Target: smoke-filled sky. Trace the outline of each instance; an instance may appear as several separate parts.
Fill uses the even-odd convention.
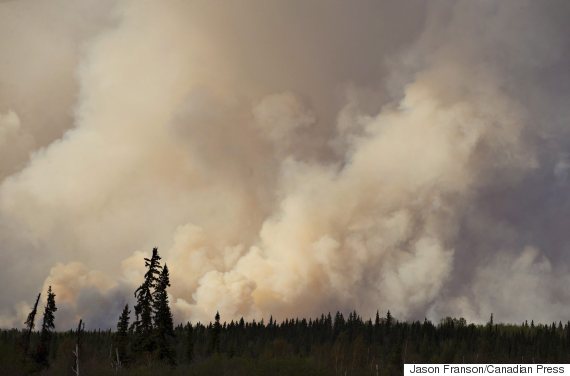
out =
[[[124,304],[133,300],[133,289],[142,282],[145,258],[156,245],[171,271],[170,299],[176,321],[210,321],[217,309],[224,319],[305,316],[356,309],[365,317],[390,309],[398,319],[436,319],[450,315],[483,322],[493,313],[498,321],[568,320],[570,312],[570,2],[519,0],[491,1],[263,0],[225,1],[197,0],[17,0],[0,2],[0,286],[0,327],[21,327],[37,293],[52,284],[57,302],[56,328],[69,329],[81,316],[90,328],[113,327]]]

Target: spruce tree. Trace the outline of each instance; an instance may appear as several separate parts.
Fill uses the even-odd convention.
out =
[[[49,347],[51,340],[52,334],[52,330],[55,329],[54,321],[55,317],[54,314],[57,309],[55,302],[55,295],[52,291],[51,285],[48,290],[47,302],[44,311],[43,319],[42,328],[40,336],[40,341],[37,352],[37,359],[38,363],[44,366],[48,366]]]
[[[194,343],[193,332],[193,328],[190,322],[188,322],[186,326],[186,357],[189,363],[192,363],[194,356]]]
[[[221,331],[220,316],[219,312],[216,312],[214,325],[211,328],[212,335],[211,339],[210,348],[210,353],[219,353],[220,351],[220,339]]]
[[[129,326],[130,312],[128,304],[126,304],[119,319],[117,326],[116,340],[116,344],[118,353],[118,358],[117,363],[122,362],[120,363],[124,364],[128,361],[127,357],[128,337],[128,330]]]
[[[168,300],[167,288],[170,286],[169,273],[166,263],[159,276],[153,296],[154,298],[153,306],[154,316],[154,325],[156,333],[156,339],[159,359],[165,360],[171,364],[175,364],[175,352],[171,343],[174,336],[174,332],[173,319]]]
[[[30,344],[31,334],[35,325],[35,317],[37,313],[38,304],[41,296],[40,292],[37,297],[36,301],[32,310],[29,314],[25,322],[26,328],[23,341],[24,355],[28,355],[29,346]]]
[[[157,248],[153,248],[151,259],[144,258],[147,270],[143,284],[135,290],[135,295],[137,302],[134,307],[136,319],[132,326],[134,331],[135,338],[134,349],[139,352],[146,351],[153,351],[155,347],[155,342],[153,338],[153,324],[152,315],[154,299],[153,295],[153,291],[156,287],[161,270],[160,259]]]
[[[385,321],[386,327],[390,327],[391,326],[393,322],[393,318],[389,310],[388,309],[386,316],[386,323]]]

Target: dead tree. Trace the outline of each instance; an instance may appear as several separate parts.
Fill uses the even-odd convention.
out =
[[[115,346],[115,354],[113,354],[113,344],[111,344],[110,347],[109,357],[111,364],[112,368],[115,370],[115,374],[119,374],[118,373],[122,366],[121,359],[120,361],[119,348]]]
[[[79,366],[80,362],[80,353],[81,335],[84,329],[84,324],[80,318],[76,334],[76,339],[75,350],[72,352],[74,356],[74,366],[72,366],[72,370],[75,375],[78,376],[80,375],[80,370]]]
[[[41,294],[40,292],[37,297],[36,301],[32,310],[29,314],[25,323],[26,327],[26,331],[24,337],[23,345],[24,349],[24,355],[28,354],[31,337],[32,332],[35,325],[35,317],[37,313],[37,309]]]

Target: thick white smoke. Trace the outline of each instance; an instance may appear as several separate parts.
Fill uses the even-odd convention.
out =
[[[18,285],[0,295],[0,326],[20,325],[37,290],[51,284],[58,296],[58,328],[68,328],[80,316],[92,327],[110,327],[144,274],[142,258],[156,245],[172,272],[171,300],[177,320],[209,320],[217,309],[225,319],[318,314],[327,311],[357,309],[365,315],[390,308],[400,319],[457,315],[483,321],[493,312],[501,320],[562,319],[570,303],[565,274],[568,265],[564,252],[569,242],[563,225],[548,226],[567,212],[567,110],[559,105],[570,93],[570,79],[562,68],[568,60],[564,2],[544,6],[531,2],[351,2],[268,2],[254,0],[223,5],[204,1],[59,1],[48,4],[22,0],[0,4],[0,46],[8,58],[0,60],[0,238],[3,245],[1,282]]]

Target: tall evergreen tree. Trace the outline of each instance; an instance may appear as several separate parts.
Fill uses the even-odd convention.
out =
[[[55,316],[54,314],[57,309],[55,302],[55,295],[52,291],[51,285],[48,289],[47,302],[44,311],[43,319],[42,328],[40,335],[40,341],[37,352],[37,362],[46,367],[48,364],[49,348],[51,340],[52,334],[53,329],[55,329],[55,323],[54,325]]]
[[[193,360],[194,356],[194,343],[193,332],[193,328],[190,322],[188,322],[186,326],[186,358],[190,364]]]
[[[41,296],[40,292],[37,297],[36,301],[32,310],[29,314],[25,322],[26,328],[23,341],[24,355],[28,354],[31,336],[33,330],[35,325],[35,317],[37,313],[38,304]]]
[[[126,304],[119,319],[117,326],[116,340],[116,344],[118,353],[118,358],[117,363],[125,364],[128,360],[127,354],[128,340],[128,332],[130,316],[130,312],[128,304]]]
[[[210,352],[213,353],[219,353],[220,351],[220,340],[221,330],[222,328],[220,322],[220,315],[218,311],[217,311],[215,316],[215,320],[214,324],[211,329],[212,334],[210,346]]]
[[[386,316],[386,323],[385,321],[386,327],[390,327],[391,326],[393,322],[393,318],[389,310],[388,309]]]
[[[157,248],[153,248],[151,259],[145,258],[145,264],[147,270],[143,284],[135,290],[135,295],[137,302],[134,307],[136,318],[132,325],[134,330],[135,339],[134,348],[137,351],[152,351],[155,347],[155,342],[153,336],[153,321],[152,319],[154,298],[153,291],[156,287],[161,272],[160,259]]]
[[[156,338],[159,358],[167,361],[171,364],[175,364],[175,352],[171,343],[174,336],[174,332],[173,319],[168,300],[167,288],[170,286],[169,273],[166,263],[159,276],[153,296],[154,300],[153,304],[154,318],[154,325],[156,333]]]

